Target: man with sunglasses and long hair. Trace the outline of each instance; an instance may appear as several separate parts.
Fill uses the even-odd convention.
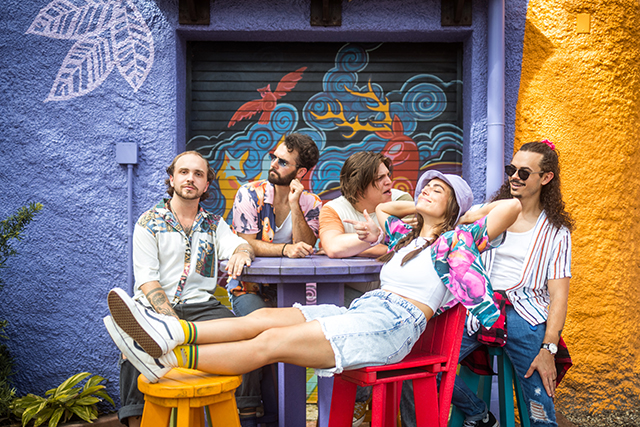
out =
[[[318,163],[319,151],[316,144],[309,136],[297,133],[293,133],[286,136],[284,140],[270,155],[271,159],[268,179],[255,181],[244,185],[237,192],[233,207],[233,227],[237,234],[249,243],[257,256],[299,258],[313,254],[319,227],[319,214],[322,203],[318,196],[304,189],[301,179]],[[244,316],[260,308],[276,305],[276,285],[261,285],[256,283],[231,281],[228,286],[233,312],[239,316]],[[259,413],[259,409],[241,412],[241,423],[248,427]],[[261,394],[260,384],[242,384],[239,389],[254,388],[249,394]],[[272,372],[270,367],[266,367],[264,373],[267,379]],[[265,403],[267,415],[261,422],[269,418],[270,405]],[[269,398],[266,393],[262,393],[263,400]],[[263,383],[269,382],[263,378]],[[276,392],[272,389],[270,394]]]
[[[570,365],[570,360],[561,336],[567,313],[570,277],[572,216],[566,211],[562,197],[558,153],[553,143],[545,141],[525,143],[505,168],[507,179],[491,201],[516,197],[521,201],[522,211],[513,225],[508,229],[505,243],[497,249],[487,252],[482,257],[490,277],[496,301],[501,308],[502,316],[490,330],[484,329],[473,316],[468,315],[459,360],[477,372],[492,368],[482,365],[486,358],[480,355],[486,345],[501,346],[511,362],[522,388],[531,426],[557,426],[554,398],[556,386]],[[466,417],[464,426],[499,426],[484,402],[471,391],[461,379],[457,377],[452,402]],[[468,214],[482,214],[482,208]],[[408,421],[405,425],[416,425]]]

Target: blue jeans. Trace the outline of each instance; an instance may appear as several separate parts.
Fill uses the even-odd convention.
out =
[[[546,324],[532,326],[516,312],[512,306],[507,306],[505,312],[508,331],[508,337],[504,347],[504,351],[511,362],[522,388],[526,406],[529,412],[531,426],[557,426],[554,402],[547,394],[541,379],[536,370],[530,378],[523,378],[534,359],[539,353],[546,329]],[[465,414],[468,420],[475,420],[480,419],[486,414],[488,410],[484,402],[476,396],[462,380],[456,378],[452,402],[459,410]],[[476,334],[469,337],[465,327],[459,360],[463,359],[481,345],[476,338]]]
[[[304,306],[295,303],[294,307],[300,309],[307,321],[317,320],[320,324],[325,337],[330,343],[335,355],[335,368],[314,370],[320,376],[330,376],[336,373],[341,373],[343,369],[357,369],[367,366],[377,366],[397,363],[405,358],[426,327],[425,315],[414,305],[393,293],[377,290],[367,292],[367,293],[353,302],[349,309],[330,304]]]
[[[546,330],[546,324],[532,326],[516,312],[512,306],[507,306],[505,312],[508,331],[508,338],[503,349],[511,362],[522,388],[526,406],[529,412],[531,426],[557,426],[555,408],[553,399],[548,396],[538,372],[534,372],[530,378],[525,379],[524,375],[539,352]],[[452,403],[463,413],[468,421],[474,421],[482,419],[488,412],[486,404],[460,379],[456,377],[452,399]],[[409,382],[405,382],[402,391],[401,410],[403,427],[412,427],[416,425],[415,418],[413,396],[413,391]],[[459,362],[482,345],[477,339],[477,333],[469,337],[466,327],[463,333]]]

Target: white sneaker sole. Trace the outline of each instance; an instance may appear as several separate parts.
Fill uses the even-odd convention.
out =
[[[107,331],[118,348],[140,373],[152,383],[156,383],[171,368],[158,366],[157,372],[150,368],[138,355],[129,345],[136,345],[132,341],[131,344],[126,341],[128,337],[124,335],[123,331],[118,327],[110,316],[106,316],[103,320]]]
[[[108,305],[114,322],[141,346],[144,351],[153,358],[158,358],[170,350],[168,343],[156,330],[149,320],[150,313],[144,312],[139,309],[136,302],[122,289],[118,288],[114,288],[109,292],[108,299]],[[155,320],[166,327],[165,322],[154,317]]]

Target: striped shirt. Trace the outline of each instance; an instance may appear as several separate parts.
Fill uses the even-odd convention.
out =
[[[567,278],[571,277],[571,233],[565,226],[559,229],[550,223],[544,211],[540,215],[533,230],[532,238],[527,251],[518,283],[505,291],[507,296],[517,313],[533,326],[546,322],[550,300],[547,284],[548,280]],[[496,251],[487,251],[482,254],[482,259],[490,277]],[[479,328],[479,322],[472,316],[468,316],[467,327],[469,334],[475,333]]]

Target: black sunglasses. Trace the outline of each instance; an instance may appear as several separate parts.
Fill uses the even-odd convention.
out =
[[[536,172],[531,172],[523,169],[519,169],[514,166],[515,165],[510,164],[506,165],[504,169],[507,176],[511,177],[512,176],[517,172],[518,176],[522,181],[526,181],[532,173],[533,174],[542,174],[546,172],[542,171]]]
[[[286,168],[289,164],[289,162],[276,156],[275,154],[271,153],[269,153],[269,154],[271,161],[272,162],[276,160],[277,160],[279,166],[283,168]],[[295,168],[299,167],[296,165],[294,165]]]

